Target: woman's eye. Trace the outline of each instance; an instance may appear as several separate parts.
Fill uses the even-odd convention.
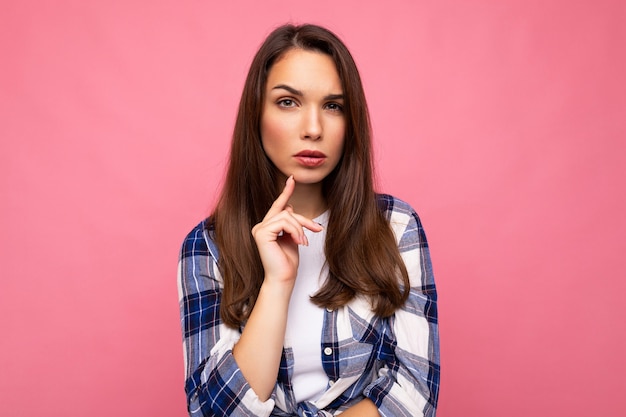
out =
[[[295,104],[294,100],[288,99],[283,99],[278,101],[278,105],[282,107],[294,107],[295,105]]]
[[[333,111],[340,112],[344,109],[343,108],[340,104],[336,103],[330,103],[326,104],[326,106],[327,109]]]

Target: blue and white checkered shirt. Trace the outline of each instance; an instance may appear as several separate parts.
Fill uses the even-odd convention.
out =
[[[180,309],[186,372],[186,391],[190,416],[299,416],[304,417],[336,415],[365,398],[371,399],[384,417],[435,416],[439,385],[439,343],[435,286],[427,241],[418,216],[409,205],[388,195],[378,195],[378,201],[391,225],[410,278],[411,290],[407,302],[389,318],[381,318],[373,314],[367,299],[358,296],[345,306],[336,310],[325,311],[320,350],[323,367],[330,380],[326,391],[317,401],[296,403],[290,378],[294,363],[291,348],[284,348],[275,389],[270,399],[261,401],[244,378],[232,355],[232,349],[241,333],[222,324],[219,312],[223,279],[217,267],[218,250],[203,222],[195,227],[184,240],[180,256],[178,277]]]

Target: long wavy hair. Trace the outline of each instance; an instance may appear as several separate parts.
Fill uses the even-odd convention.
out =
[[[225,180],[217,206],[207,222],[207,227],[219,249],[218,265],[223,278],[223,289],[220,311],[221,319],[226,325],[237,328],[246,321],[258,296],[265,275],[259,254],[251,233],[251,228],[262,220],[282,188],[278,183],[279,172],[263,150],[260,132],[260,124],[268,74],[273,64],[288,51],[297,48],[324,53],[333,59],[342,85],[344,98],[345,132],[343,155],[338,165],[323,181],[323,191],[329,210],[325,252],[329,274],[328,278],[311,300],[318,306],[334,309],[345,305],[358,294],[370,298],[373,313],[387,318],[406,301],[409,291],[409,279],[392,231],[377,202],[373,181],[370,119],[360,75],[349,51],[338,37],[325,28],[308,24],[299,26],[285,25],[274,30],[266,39],[254,57],[246,79],[240,102],[231,145],[230,158]]]

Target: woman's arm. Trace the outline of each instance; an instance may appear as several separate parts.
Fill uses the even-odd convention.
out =
[[[340,414],[343,417],[381,417],[376,406],[368,397]]]
[[[233,355],[244,376],[261,401],[265,401],[270,398],[276,383],[283,345],[289,301],[292,289],[274,285],[263,284],[251,314],[239,340],[233,349]]]

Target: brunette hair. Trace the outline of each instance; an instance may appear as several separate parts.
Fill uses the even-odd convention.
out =
[[[391,316],[406,300],[410,291],[407,271],[398,250],[395,238],[387,220],[378,205],[373,183],[370,119],[361,79],[351,54],[339,38],[327,29],[314,25],[295,26],[288,24],[275,29],[266,39],[254,57],[245,82],[232,139],[229,163],[223,188],[216,208],[210,217],[207,226],[219,249],[218,265],[223,278],[223,289],[220,311],[222,321],[229,326],[237,328],[246,320],[255,302],[264,278],[264,271],[251,231],[252,227],[261,221],[281,190],[278,181],[279,173],[262,148],[260,124],[268,74],[273,64],[291,49],[300,49],[321,52],[331,57],[335,63],[342,86],[344,98],[345,132],[343,155],[337,167],[324,179],[323,190],[329,210],[325,252],[329,275],[323,286],[311,299],[316,305],[333,309],[344,306],[358,294],[370,298],[373,312],[382,317]]]

